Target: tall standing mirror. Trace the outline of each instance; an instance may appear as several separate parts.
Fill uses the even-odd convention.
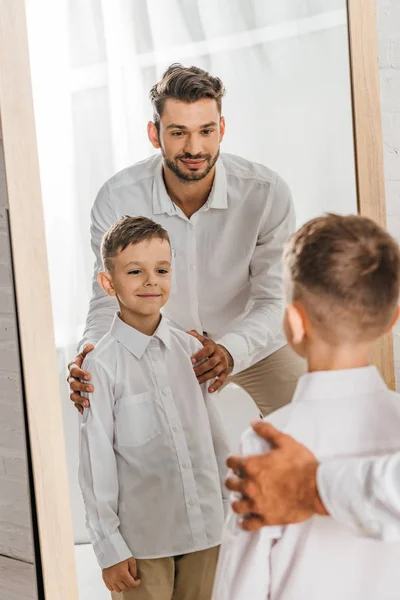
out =
[[[65,510],[71,511],[73,535],[65,538],[74,546],[80,600],[109,598],[85,528],[84,506],[78,484],[79,418],[70,401],[66,380],[68,363],[73,360],[84,330],[91,293],[94,260],[90,237],[90,211],[99,188],[116,173],[159,152],[148,140],[147,123],[153,119],[149,91],[170,64],[196,65],[221,79],[227,91],[221,109],[227,125],[220,152],[239,156],[277,172],[287,183],[293,195],[297,227],[312,217],[329,212],[345,214],[360,212],[385,223],[374,11],[372,0],[318,0],[267,2],[263,0],[186,0],[90,0],[0,0],[0,112],[3,123],[5,162],[10,198],[12,240],[16,247],[15,268],[17,294],[32,294],[31,302],[20,300],[19,317],[23,324],[21,339],[23,362],[32,366],[24,374],[37,379],[26,382],[29,426],[35,429],[32,451],[37,493],[39,529],[47,549],[42,555],[46,598],[52,598],[50,542],[57,538],[57,521]],[[52,389],[42,390],[41,411],[45,411],[48,403],[56,403],[51,444],[62,444],[60,420],[62,414],[70,500],[61,474],[61,493],[54,499],[59,509],[45,509],[46,502],[51,503],[50,481],[41,479],[46,466],[45,422],[39,418],[34,389],[46,382],[46,376],[38,377],[37,370],[51,368]],[[47,306],[36,289],[33,272],[26,271],[31,243],[28,228],[38,222],[45,235],[52,314],[41,314],[42,327],[54,327],[54,348],[49,330],[42,356],[35,355],[30,327],[39,327],[32,312],[36,305]],[[249,396],[233,383],[221,391],[218,401],[233,449],[241,432],[259,412]],[[388,337],[376,350],[375,360],[389,384],[393,385],[392,343]],[[15,186],[13,182],[26,167],[34,172],[35,194],[30,203],[24,192],[33,179],[28,177]],[[43,239],[35,237],[35,256],[44,262],[32,264],[32,271],[40,267],[48,278]],[[29,123],[30,146],[15,139]],[[57,486],[57,465],[52,464],[53,486]],[[60,569],[58,576],[66,582],[66,570]],[[51,531],[46,531],[45,520],[52,519]],[[44,227],[41,219],[40,190],[43,208]],[[73,572],[70,549],[68,568]]]

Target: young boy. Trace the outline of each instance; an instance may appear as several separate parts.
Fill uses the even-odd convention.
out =
[[[170,327],[159,311],[169,298],[171,279],[171,249],[167,232],[158,224],[146,217],[126,217],[119,220],[105,235],[102,246],[104,271],[99,274],[99,281],[106,293],[117,298],[120,307],[110,330],[86,358],[84,368],[91,372],[95,390],[91,396],[90,409],[85,410],[81,427],[80,483],[85,503],[90,538],[103,573],[104,582],[115,599],[154,600],[210,600],[224,518],[224,490],[225,460],[229,452],[215,400],[207,391],[207,384],[198,385],[190,358],[201,345],[194,337]]]
[[[323,461],[343,456],[378,455],[399,451],[400,446],[400,395],[389,390],[375,368],[370,365],[370,355],[375,341],[390,330],[397,318],[400,283],[400,254],[396,242],[375,223],[363,217],[331,215],[311,220],[295,234],[286,248],[284,257],[287,306],[284,321],[285,334],[292,348],[307,360],[309,372],[300,379],[291,404],[273,413],[267,420],[309,447]],[[266,527],[252,534],[242,530],[231,511],[224,533],[213,596],[215,600],[396,600],[400,597],[400,544],[380,542],[355,535],[329,517],[316,516],[303,523],[284,527]],[[265,443],[250,429],[243,435],[243,454],[255,454],[269,451]]]

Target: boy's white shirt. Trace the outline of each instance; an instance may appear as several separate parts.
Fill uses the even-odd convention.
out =
[[[304,597],[308,600],[396,600],[399,596],[400,542],[386,544],[367,538],[360,523],[359,535],[328,517],[315,517],[303,523],[284,527],[266,527],[257,532],[249,533],[238,528],[236,515],[230,511],[224,531],[213,596],[213,600],[297,600]],[[292,403],[269,416],[266,420],[307,446],[325,464],[341,457],[384,455],[400,449],[400,395],[389,391],[374,366],[365,368],[307,374],[300,379]],[[268,452],[267,444],[250,429],[242,437],[242,452],[246,455]]]
[[[84,499],[89,533],[100,567],[105,568],[129,558],[154,558],[184,554],[215,546],[220,543],[227,497],[224,486],[226,471],[225,463],[229,450],[217,404],[219,396],[207,394],[208,384],[198,385],[190,357],[202,347],[197,339],[170,326],[164,317],[153,336],[149,337],[126,324],[116,314],[111,330],[85,359],[83,367],[91,373],[95,391],[88,396],[91,401],[91,409],[85,409],[81,424],[79,479]]]

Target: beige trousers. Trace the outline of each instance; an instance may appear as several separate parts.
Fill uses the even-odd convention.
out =
[[[138,588],[120,593],[112,592],[112,600],[211,600],[216,567],[218,558],[219,546],[181,556],[156,559],[137,559],[138,578],[142,581]]]
[[[265,416],[277,409],[287,404],[291,401],[298,379],[302,375],[306,372],[306,364],[305,360],[301,358],[287,345],[243,371],[232,376],[227,379],[223,387],[231,383],[235,383],[244,389],[253,399],[262,415]]]

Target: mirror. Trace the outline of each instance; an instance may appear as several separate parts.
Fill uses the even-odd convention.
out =
[[[266,2],[262,0],[203,2],[125,0],[83,3],[76,0],[25,0],[33,101],[51,292],[52,309],[69,483],[74,543],[80,600],[109,598],[85,526],[84,506],[78,483],[79,417],[69,400],[66,382],[67,365],[74,357],[83,332],[92,291],[93,255],[90,244],[90,212],[97,193],[106,181],[131,165],[161,153],[148,140],[146,125],[153,117],[149,91],[170,64],[196,65],[222,80],[227,92],[221,104],[226,123],[226,133],[221,145],[222,157],[233,154],[258,165],[280,175],[288,185],[293,197],[297,226],[324,212],[355,213],[360,209],[367,214],[370,189],[361,192],[359,179],[361,163],[355,164],[355,149],[363,136],[356,108],[366,100],[352,93],[352,77],[367,76],[358,62],[357,47],[347,18],[354,20],[360,3],[341,0],[321,0]],[[241,432],[259,411],[249,395],[234,382],[222,389],[218,402],[231,447],[235,449]],[[379,107],[375,71],[371,66],[373,106]],[[367,11],[357,27],[373,27],[372,13]],[[382,166],[378,150],[375,166],[381,178]],[[382,189],[373,197],[383,205]]]

